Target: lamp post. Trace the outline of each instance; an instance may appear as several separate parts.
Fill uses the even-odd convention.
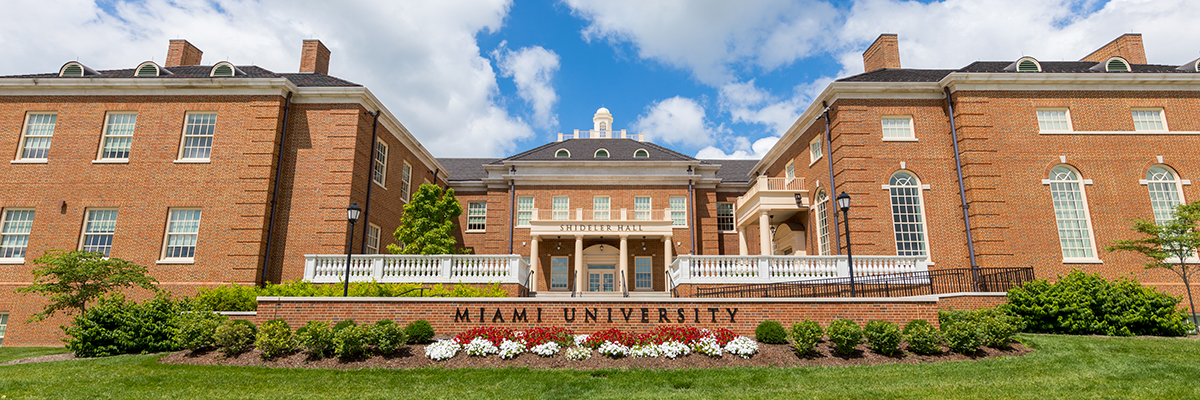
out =
[[[350,224],[350,229],[347,242],[347,256],[345,276],[343,297],[348,297],[348,287],[350,276],[352,245],[354,226],[359,217],[362,209],[355,202],[347,208],[347,217]]]
[[[848,214],[850,207],[850,196],[843,191],[836,197],[836,201],[839,208],[843,213],[843,219],[845,223],[845,227],[847,240],[847,258],[849,270],[851,289],[851,296],[856,298],[856,292],[854,278],[853,265],[849,225]]]

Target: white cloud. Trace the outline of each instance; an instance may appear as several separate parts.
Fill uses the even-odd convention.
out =
[[[185,38],[204,51],[204,64],[227,59],[239,65],[254,64],[280,73],[297,71],[302,38],[319,38],[332,50],[330,73],[368,87],[434,155],[463,157],[511,155],[517,141],[534,135],[528,124],[509,114],[500,103],[496,74],[487,58],[481,55],[474,34],[499,31],[511,5],[505,0],[487,0],[456,2],[402,2],[386,1],[361,2],[283,1],[203,0],[116,2],[114,16],[100,10],[94,2],[78,0],[49,8],[38,2],[9,2],[0,7],[4,15],[20,15],[0,25],[0,43],[7,55],[0,59],[0,74],[16,74],[55,71],[66,61],[77,59],[95,69],[131,68],[148,59],[164,61],[169,38]]]
[[[777,136],[769,136],[757,140],[751,145],[746,137],[737,137],[734,141],[737,150],[728,153],[711,145],[700,150],[695,157],[699,159],[761,159],[776,143],[781,138]]]
[[[552,85],[552,81],[555,73],[560,68],[560,57],[554,52],[539,46],[525,47],[515,51],[507,50],[502,42],[501,47],[492,53],[498,61],[502,77],[512,77],[518,91],[518,95],[534,109],[534,122],[536,126],[546,129],[554,128],[558,123],[557,118],[553,111],[553,107],[558,102],[558,97]]]
[[[707,120],[705,110],[695,100],[677,96],[665,99],[647,107],[645,112],[632,124],[633,130],[644,133],[647,141],[696,146],[706,145],[712,142],[717,134],[724,131],[724,127],[714,126]]]

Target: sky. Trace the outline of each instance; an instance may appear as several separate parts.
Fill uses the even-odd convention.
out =
[[[976,60],[1007,61],[1028,55],[1044,61],[1077,60],[1126,32],[1142,33],[1149,63],[1179,65],[1200,57],[1200,1],[1184,0],[831,1],[587,0],[539,1],[469,0],[453,1],[118,0],[0,1],[0,15],[8,16],[0,28],[0,75],[55,72],[67,61],[76,60],[96,70],[132,68],[145,60],[164,61],[169,39],[184,38],[203,50],[205,66],[224,60],[286,73],[298,70],[302,39],[318,38],[332,51],[329,74],[367,86],[436,157],[504,157],[556,140],[557,134],[592,128],[592,115],[602,105],[612,111],[614,128],[643,133],[647,140],[699,158],[760,158],[832,80],[863,72],[861,54],[880,33],[897,33],[902,66],[909,68],[957,69]]]

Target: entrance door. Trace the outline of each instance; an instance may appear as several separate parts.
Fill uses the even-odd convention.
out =
[[[614,265],[588,265],[588,291],[593,292],[615,292],[615,274],[616,270]]]

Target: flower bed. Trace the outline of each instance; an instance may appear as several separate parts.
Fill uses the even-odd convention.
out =
[[[461,351],[472,357],[484,357],[497,354],[503,359],[512,359],[525,352],[531,352],[543,357],[553,357],[561,352],[569,360],[585,360],[591,358],[593,351],[608,358],[652,358],[663,357],[672,359],[692,353],[702,354],[711,357],[721,357],[726,353],[748,359],[758,352],[758,343],[750,338],[738,336],[725,328],[705,329],[690,327],[659,327],[648,333],[634,334],[614,328],[587,335],[573,335],[570,330],[558,327],[537,328],[526,331],[515,331],[505,328],[484,326],[470,329],[457,335],[453,338],[439,341],[426,347],[425,354],[430,360],[443,361],[452,358]]]

